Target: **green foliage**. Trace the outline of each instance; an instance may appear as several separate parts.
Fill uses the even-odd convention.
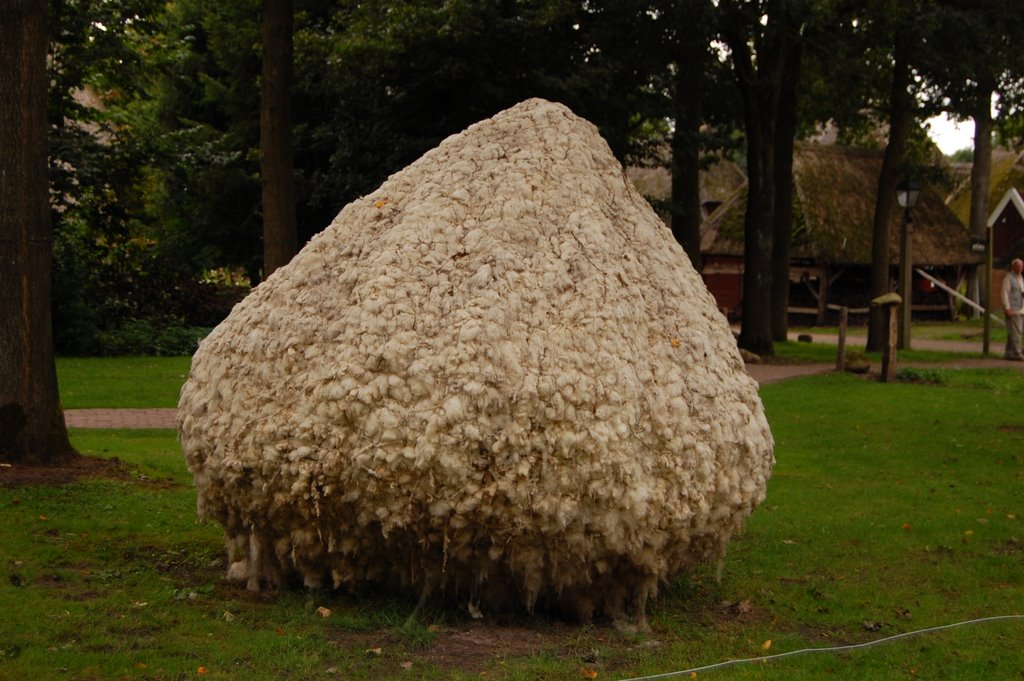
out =
[[[127,319],[120,325],[110,330],[99,333],[97,340],[102,351],[98,354],[117,356],[122,355],[145,355],[170,356],[191,355],[196,350],[199,341],[209,333],[209,328],[185,326],[178,318],[157,318]]]
[[[949,156],[949,160],[955,163],[969,163],[973,162],[973,158],[974,152],[973,147],[966,147],[956,151],[951,155]]]
[[[161,5],[151,0],[111,3],[98,0],[54,0],[50,55],[51,180],[54,230],[53,307],[55,346],[59,352],[71,354],[110,354],[119,352],[173,354],[191,351],[193,345],[177,327],[216,324],[226,313],[231,303],[210,305],[211,294],[198,284],[198,266],[205,261],[179,247],[184,241],[161,231],[170,216],[154,200],[153,169],[161,166],[160,149],[146,89]]]
[[[895,376],[897,381],[913,383],[924,383],[938,385],[944,383],[942,373],[936,370],[930,369],[922,369],[911,367],[905,367],[897,371]]]

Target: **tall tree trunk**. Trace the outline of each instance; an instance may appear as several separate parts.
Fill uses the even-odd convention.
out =
[[[797,91],[800,78],[802,55],[802,43],[797,36],[787,36],[784,40],[782,81],[779,100],[775,139],[773,235],[773,248],[771,296],[771,332],[774,341],[786,341],[788,333],[788,316],[790,281],[790,251],[793,215],[793,155],[797,124]]]
[[[870,280],[870,294],[872,299],[890,292],[890,225],[896,201],[895,192],[900,173],[904,172],[906,147],[912,122],[913,100],[909,90],[910,76],[906,39],[902,32],[898,32],[895,39],[893,77],[891,85],[889,107],[889,136],[878,181],[872,233],[872,260]],[[869,318],[867,351],[881,351],[884,340],[883,335],[886,311],[879,307],[872,307]]]
[[[747,151],[747,169],[748,179],[746,212],[744,220],[744,271],[742,291],[742,321],[738,344],[743,348],[762,355],[774,354],[771,319],[773,236],[775,198],[774,179],[776,128],[784,65],[783,50],[784,34],[788,29],[784,2],[778,6],[779,13],[769,17],[761,39],[748,41],[749,31],[759,29],[746,24],[744,15],[732,0],[721,0],[723,23],[722,34],[731,51],[734,73],[743,101]],[[756,57],[751,48],[755,43],[759,46]]]
[[[774,199],[774,122],[773,107],[759,101],[748,114],[747,135],[748,188],[744,228],[744,271],[741,333],[738,342],[740,346],[755,353],[769,355],[774,353],[771,332],[770,302],[771,298],[772,238]]]
[[[702,44],[698,54],[691,54],[677,63],[674,98],[675,116],[675,126],[671,141],[671,227],[674,237],[683,247],[695,269],[699,272],[702,266],[700,247],[702,217],[700,195],[700,129],[702,118],[703,62],[700,57],[707,54]]]
[[[971,236],[983,238],[986,236],[989,207],[989,196],[991,173],[991,160],[993,121],[991,111],[991,101],[994,88],[989,79],[980,79],[979,84],[979,97],[973,116],[975,126],[973,160],[971,172],[971,200],[969,226]],[[983,298],[980,294],[981,287],[979,273],[980,267],[970,267],[969,293],[972,299],[982,305],[992,291],[986,291]]]
[[[293,144],[291,118],[291,86],[293,78],[293,11],[292,0],[263,0],[262,27],[261,134],[260,140],[264,249],[264,278],[269,277],[274,270],[288,263],[298,250],[293,182]]]
[[[55,464],[77,455],[70,443],[59,401],[52,337],[51,302],[52,231],[50,222],[47,147],[47,12],[49,4],[46,0],[5,0],[0,3],[0,167],[0,460],[25,464]]]
[[[991,160],[993,121],[991,113],[992,85],[981,84],[978,89],[985,94],[980,95],[973,117],[975,124],[973,163],[971,173],[971,192],[970,231],[973,236],[985,237],[989,207],[989,192],[991,172]]]

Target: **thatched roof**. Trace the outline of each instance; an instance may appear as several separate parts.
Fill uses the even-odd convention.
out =
[[[700,198],[701,204],[711,201],[716,202],[724,202],[740,187],[745,185],[746,179],[741,169],[731,161],[720,159],[700,172]],[[668,203],[671,199],[671,174],[667,166],[667,157],[653,162],[665,164],[644,167],[638,166],[631,166],[626,169],[627,175],[641,195],[654,205],[656,209]]]
[[[1012,187],[1024,193],[1024,154],[1004,149],[993,149],[988,201],[989,210],[992,211]],[[969,165],[967,173],[948,200],[948,204],[956,216],[965,224],[969,224],[971,197]]]
[[[878,177],[884,152],[836,145],[798,144],[794,152],[794,218],[791,257],[812,259],[833,264],[869,265],[871,261],[872,225]],[[970,252],[970,238],[966,228],[949,209],[935,190],[925,187],[912,214],[912,247],[915,264],[948,265],[980,262],[980,256]],[[739,190],[707,220],[702,240],[702,251],[709,254],[742,256],[746,187]],[[893,263],[897,262],[902,213],[898,208],[892,215],[890,252]]]

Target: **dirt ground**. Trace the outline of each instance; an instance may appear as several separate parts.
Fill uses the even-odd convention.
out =
[[[117,458],[103,458],[79,456],[62,465],[53,467],[31,466],[4,463],[0,464],[0,487],[15,487],[44,485],[53,486],[67,484],[81,478],[98,477],[117,479],[128,479],[132,477],[130,468]]]

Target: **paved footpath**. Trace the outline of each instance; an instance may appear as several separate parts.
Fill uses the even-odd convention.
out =
[[[171,429],[175,428],[176,409],[82,409],[64,411],[68,428],[106,428]],[[828,373],[834,370],[834,363],[815,363],[811,364],[747,364],[748,373],[761,385],[803,376]],[[1002,351],[1001,346],[991,348],[994,358],[965,358],[938,363],[897,364],[897,369],[901,366],[959,368],[1000,368],[1024,371],[1024,362],[1011,362],[998,358]],[[915,349],[939,350],[980,354],[982,350],[981,341],[940,341],[925,339],[914,339],[913,345]],[[813,343],[836,343],[836,337],[825,334],[814,334]],[[851,346],[856,347],[863,344],[863,337],[854,337],[850,339]]]
[[[158,408],[156,409],[82,409],[68,410],[64,412],[66,424],[69,428],[142,429],[156,429],[175,428],[176,409],[170,408]]]

